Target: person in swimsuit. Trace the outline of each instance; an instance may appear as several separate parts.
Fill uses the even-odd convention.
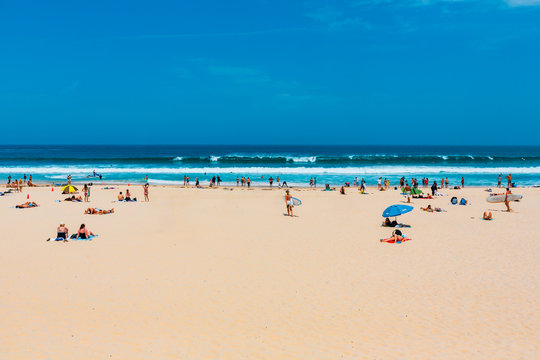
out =
[[[400,242],[402,242],[404,239],[403,235],[401,231],[396,229],[396,230],[393,231],[391,237],[387,239],[381,239],[380,242],[387,242],[391,240],[392,240],[397,243]]]
[[[114,213],[114,208],[113,208],[110,210],[105,210],[94,208],[87,208],[84,213],[87,214],[93,214],[102,215],[107,214]]]
[[[29,208],[38,207],[39,205],[37,203],[33,202],[28,202],[18,205],[16,205],[16,208]]]
[[[512,193],[508,187],[506,190],[506,191],[504,203],[506,205],[508,213],[512,211],[509,205],[508,195]]]
[[[340,190],[340,194],[345,195],[345,193],[346,195],[345,190],[343,185]]]
[[[129,189],[127,189],[126,192],[125,201],[136,201],[135,197],[134,199],[132,199],[131,196]]]
[[[149,185],[147,182],[144,186],[143,184],[144,201],[149,201]],[[189,185],[189,177],[187,177],[187,182]]]
[[[90,237],[95,235],[85,227],[85,224],[81,224],[80,228],[76,235],[75,239],[80,239],[78,238],[85,239],[89,239]]]
[[[119,192],[118,198],[117,196],[118,201],[124,201],[125,199],[122,193],[123,192]]]
[[[285,200],[287,212],[287,215],[292,217],[293,215],[293,206],[292,197],[289,192],[289,190],[286,190]]]
[[[64,241],[67,241],[69,235],[69,231],[67,227],[65,227],[65,223],[64,225],[63,223],[59,225],[57,229],[57,235],[56,239],[64,239]],[[48,241],[51,239],[47,240]]]
[[[88,186],[86,183],[83,188],[84,196],[84,201],[87,202],[88,202]]]

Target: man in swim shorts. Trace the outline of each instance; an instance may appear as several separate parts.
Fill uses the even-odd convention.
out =
[[[286,203],[287,215],[292,217],[293,215],[293,206],[292,197],[289,192],[289,190],[286,190],[285,201]]]

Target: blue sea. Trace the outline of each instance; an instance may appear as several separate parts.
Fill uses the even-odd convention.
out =
[[[246,146],[218,145],[169,145],[149,146],[67,145],[13,146],[0,146],[0,176],[18,178],[32,174],[35,182],[64,183],[67,175],[72,175],[73,182],[84,183],[89,182],[98,183],[100,179],[90,176],[95,172],[102,175],[102,183],[128,182],[133,183],[143,183],[147,175],[151,184],[183,184],[183,175],[189,175],[192,182],[197,176],[204,185],[214,175],[219,175],[225,184],[236,184],[237,176],[250,177],[253,185],[267,185],[269,176],[287,181],[289,185],[308,185],[310,177],[316,177],[319,185],[327,184],[337,185],[363,178],[370,184],[375,184],[379,176],[390,179],[391,184],[396,184],[401,176],[439,180],[448,177],[451,185],[457,184],[463,175],[467,185],[494,186],[498,175],[511,173],[517,186],[540,185],[540,146],[286,146],[266,145]]]

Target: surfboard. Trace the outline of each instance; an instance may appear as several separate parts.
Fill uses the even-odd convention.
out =
[[[488,203],[503,203],[505,200],[506,195],[502,194],[503,195],[497,195],[491,196],[486,199]],[[517,201],[522,199],[523,197],[523,195],[519,194],[509,194],[508,197],[508,201]]]
[[[300,199],[293,197],[291,197],[292,202],[293,206],[298,206],[302,205],[302,201]]]

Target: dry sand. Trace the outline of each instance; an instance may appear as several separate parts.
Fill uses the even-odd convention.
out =
[[[90,204],[53,202],[64,197],[49,188],[23,189],[23,193],[0,197],[0,269],[0,360],[15,359],[540,359],[540,239],[537,234],[540,209],[540,189],[515,189],[525,195],[522,202],[512,203],[515,213],[502,212],[504,204],[487,204],[487,193],[479,188],[446,191],[451,195],[431,200],[413,200],[415,210],[399,219],[413,226],[403,231],[414,240],[401,244],[379,243],[379,239],[390,235],[391,229],[380,227],[384,207],[404,200],[395,190],[362,195],[350,188],[347,195],[304,189],[292,190],[293,196],[303,199],[303,205],[295,209],[298,218],[285,217],[282,190],[240,190],[151,187],[151,203],[112,203],[118,191],[94,187]],[[46,242],[61,221],[66,223],[72,233],[83,222],[100,236],[92,241]],[[113,215],[82,215],[87,206],[117,210]],[[42,206],[34,209],[14,209],[9,207],[25,202],[27,194]],[[449,205],[452,194],[470,199],[469,206]],[[444,208],[446,213],[424,213],[418,207],[430,204]],[[492,209],[495,219],[490,222],[479,219],[486,209]],[[142,187],[130,186],[137,197],[142,198]]]

